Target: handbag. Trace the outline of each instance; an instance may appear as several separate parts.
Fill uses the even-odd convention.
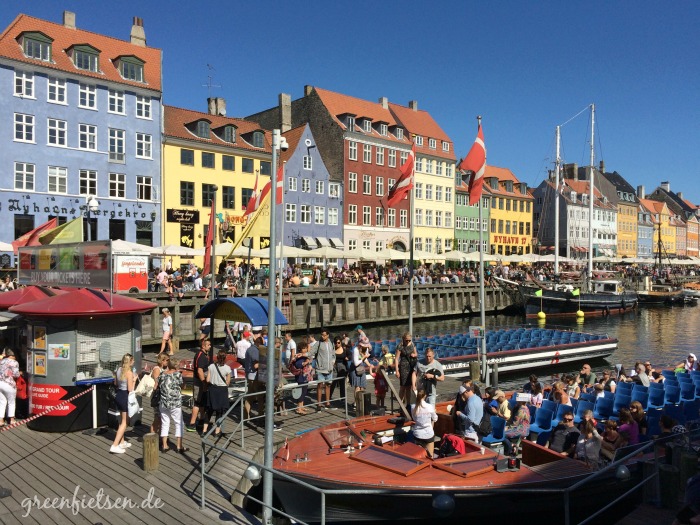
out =
[[[17,399],[27,399],[28,395],[27,394],[27,385],[26,381],[22,375],[15,379],[16,387],[16,395]]]
[[[130,418],[137,414],[140,410],[140,406],[137,399],[135,390],[128,393],[128,417]]]
[[[142,396],[150,396],[155,386],[155,381],[149,373],[143,375],[135,389],[135,394]]]
[[[366,371],[365,365],[361,364],[356,367],[355,368],[355,374],[359,377],[365,376],[364,375]]]

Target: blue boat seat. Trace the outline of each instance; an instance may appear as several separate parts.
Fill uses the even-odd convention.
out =
[[[540,434],[544,432],[548,432],[552,430],[552,425],[553,411],[541,407],[537,410],[535,422],[530,425],[530,430],[531,434]]]
[[[496,444],[502,443],[505,436],[505,432],[506,420],[498,416],[490,416],[491,420],[491,424],[492,430],[490,434],[482,438],[482,444],[490,448],[492,446]]]

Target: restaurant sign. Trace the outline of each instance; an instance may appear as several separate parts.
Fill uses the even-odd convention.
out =
[[[112,289],[112,270],[111,241],[94,241],[88,242],[26,247],[19,248],[18,283],[24,285],[57,286],[81,288]]]
[[[167,222],[171,222],[189,224],[199,224],[199,217],[200,213],[199,210],[173,209],[167,209],[166,211]]]

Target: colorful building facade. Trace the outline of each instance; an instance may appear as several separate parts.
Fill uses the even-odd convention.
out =
[[[491,254],[510,255],[519,255],[532,253],[533,224],[533,206],[534,198],[529,192],[526,183],[519,181],[509,169],[492,166],[487,166],[484,176],[483,193],[491,197],[489,220],[489,250]]]

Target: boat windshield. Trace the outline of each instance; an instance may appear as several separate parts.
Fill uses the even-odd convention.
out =
[[[350,446],[356,445],[364,440],[361,436],[356,433],[349,427],[325,429],[320,432],[330,448],[346,448]]]

